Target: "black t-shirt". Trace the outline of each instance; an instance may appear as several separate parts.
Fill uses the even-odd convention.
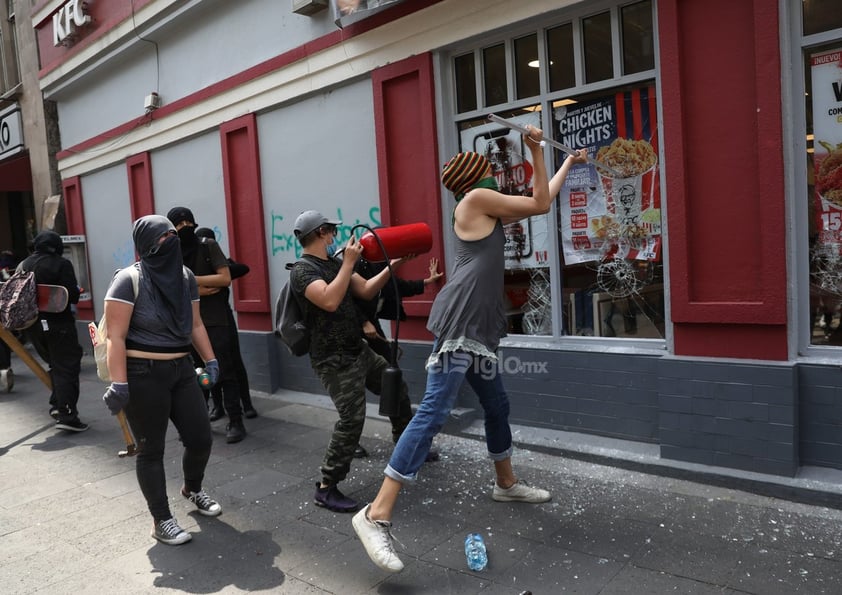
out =
[[[341,262],[333,258],[326,260],[305,254],[302,258],[306,263],[297,262],[290,274],[291,287],[304,306],[306,323],[311,330],[310,355],[312,362],[316,363],[334,354],[359,354],[363,346],[362,317],[355,303],[349,288],[336,311],[329,312],[314,305],[304,297],[305,290],[312,282],[321,279],[330,284],[336,277],[341,267]]]
[[[202,238],[196,250],[193,263],[184,263],[197,277],[202,276],[216,274],[219,268],[228,267],[228,260],[215,240]],[[200,311],[203,323],[206,327],[229,326],[229,289],[225,287],[215,294],[200,297]]]

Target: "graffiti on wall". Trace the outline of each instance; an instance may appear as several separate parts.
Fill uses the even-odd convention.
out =
[[[112,253],[112,258],[116,269],[126,267],[135,262],[135,250],[133,241],[129,238],[122,246],[118,246]]]
[[[292,228],[297,215],[288,217],[273,212],[271,214],[271,252],[273,257],[279,254],[297,259],[301,257],[302,249],[293,232]],[[362,224],[371,227],[377,227],[382,225],[380,207],[374,206],[369,208],[367,220],[356,219],[352,221],[347,220],[343,216],[341,207],[337,207],[334,213],[323,213],[328,217],[334,217],[344,223],[338,227],[336,240],[337,244],[344,245],[351,236],[351,230],[356,225]],[[359,237],[364,230],[357,230],[356,236]]]

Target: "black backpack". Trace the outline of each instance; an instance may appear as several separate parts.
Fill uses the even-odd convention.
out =
[[[292,355],[303,356],[309,352],[310,342],[310,329],[306,326],[304,306],[293,290],[288,280],[280,291],[275,304],[275,334],[280,337]],[[286,264],[287,270],[292,270],[296,263]],[[315,266],[303,260],[297,261],[314,268]]]

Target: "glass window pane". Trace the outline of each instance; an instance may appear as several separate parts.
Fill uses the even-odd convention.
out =
[[[573,42],[573,25],[569,23],[547,31],[547,52],[549,59],[549,84],[550,92],[575,87],[574,47]]]
[[[626,6],[621,9],[621,22],[623,57],[623,74],[631,74],[654,69],[654,58],[652,12],[651,0],[645,1]]]
[[[553,108],[554,139],[573,148],[588,147],[590,155],[614,169],[615,174],[586,164],[574,166],[565,181],[558,200],[558,227],[562,263],[562,326],[564,334],[641,339],[663,339],[665,330],[663,280],[661,198],[658,183],[657,112],[651,100],[655,97],[654,83],[577,98],[577,103]],[[560,167],[565,156],[559,152],[556,156],[556,168]],[[623,114],[635,114],[633,122]]]
[[[810,266],[810,298],[811,344],[842,346],[842,325],[840,319],[842,304],[842,132],[838,124],[839,88],[837,83],[842,65],[842,40],[806,51],[804,56],[806,132],[805,147],[807,158],[806,214],[808,223]]]
[[[809,35],[823,32],[838,28],[842,28],[842,7],[839,0],[802,0],[803,30],[803,35]]]
[[[483,71],[485,87],[485,106],[489,106],[508,102],[508,91],[506,71],[506,55],[504,43],[483,50]]]
[[[613,78],[613,59],[612,48],[611,19],[609,11],[582,20],[582,28],[585,64],[585,82],[590,83]]]
[[[457,108],[457,112],[460,113],[470,111],[477,109],[476,75],[475,66],[474,54],[470,53],[455,58],[454,62]]]
[[[537,34],[515,39],[514,44],[515,61],[516,89],[518,99],[536,96],[540,93],[540,67],[538,56]]]

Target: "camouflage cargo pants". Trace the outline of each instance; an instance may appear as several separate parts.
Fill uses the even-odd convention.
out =
[[[313,364],[313,368],[329,395],[339,415],[321,466],[322,480],[325,484],[334,485],[345,479],[364,426],[366,412],[365,389],[377,395],[381,392],[383,372],[388,365],[385,359],[373,352],[365,343],[358,355],[337,354]],[[390,417],[395,442],[412,418],[407,386],[403,381],[400,394],[400,416]]]

